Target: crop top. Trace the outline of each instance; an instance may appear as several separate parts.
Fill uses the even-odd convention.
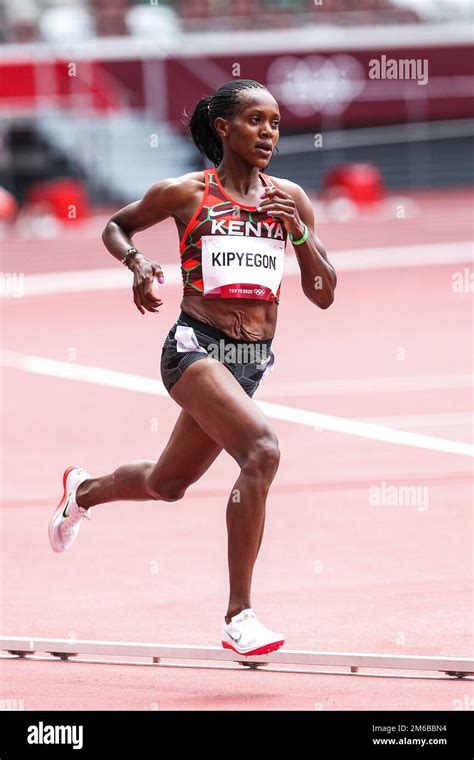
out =
[[[198,296],[210,298],[247,298],[264,300],[279,303],[287,230],[279,219],[270,216],[264,211],[257,212],[256,206],[246,206],[232,199],[225,191],[215,168],[205,169],[205,189],[202,201],[186,227],[180,242],[181,268],[185,296]],[[279,186],[276,181],[259,171],[262,185]]]

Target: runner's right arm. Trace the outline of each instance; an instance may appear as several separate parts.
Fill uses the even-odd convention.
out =
[[[118,211],[111,217],[102,233],[102,239],[107,249],[117,260],[121,260],[129,248],[133,247],[133,235],[154,225],[175,214],[182,206],[186,191],[186,183],[182,178],[161,180],[150,188],[140,200],[131,203]],[[143,253],[129,257],[127,264],[134,275],[133,290],[134,302],[140,312],[145,315],[145,311],[158,312],[157,307],[162,305],[162,301],[154,295],[152,288],[156,276],[161,285],[164,281],[164,276],[160,265],[156,262],[149,260]]]

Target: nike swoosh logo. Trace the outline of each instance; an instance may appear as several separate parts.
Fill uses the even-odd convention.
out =
[[[223,211],[215,211],[211,208],[209,211],[209,215],[211,218],[214,217],[221,215],[228,214],[234,212],[236,208],[235,206],[231,206],[230,208]]]
[[[234,637],[230,634],[229,635],[233,641],[237,644],[240,642],[242,635],[241,633],[238,638],[238,639]]]
[[[65,507],[62,514],[63,517],[66,518],[70,515],[66,514],[66,511],[69,505],[70,499],[70,494],[67,499]]]

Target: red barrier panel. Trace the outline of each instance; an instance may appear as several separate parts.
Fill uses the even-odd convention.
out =
[[[91,213],[85,188],[82,181],[72,179],[57,179],[33,184],[28,190],[25,201],[25,210],[51,214],[64,221],[72,221],[89,217]]]
[[[19,207],[15,198],[11,193],[4,188],[0,186],[0,222],[13,222],[18,214]]]
[[[379,170],[375,165],[358,163],[338,166],[328,172],[324,179],[322,189],[325,196],[329,198],[348,197],[355,203],[359,205],[367,205],[382,200],[385,196],[382,176]]]

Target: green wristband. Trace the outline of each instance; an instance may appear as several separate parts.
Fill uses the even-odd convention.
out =
[[[304,232],[301,238],[300,239],[295,241],[291,232],[289,234],[290,239],[293,244],[294,245],[298,245],[303,244],[307,240],[309,233],[308,227],[304,223]]]

